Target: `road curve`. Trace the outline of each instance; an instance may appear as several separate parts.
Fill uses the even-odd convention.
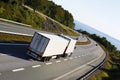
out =
[[[45,63],[34,60],[26,54],[27,48],[29,44],[14,44],[0,43],[0,80],[73,80],[77,79],[96,66],[104,59],[105,55],[103,49],[98,45],[97,47],[95,41],[91,40],[91,44],[86,45],[82,45],[76,46],[76,48],[74,51],[72,56],[71,57],[63,58],[50,60],[49,62],[45,62]],[[0,30],[5,31],[16,32],[33,35],[34,31],[36,31],[37,30],[27,28],[25,27],[21,27],[17,25],[9,24],[11,25],[1,22],[0,23]]]
[[[0,80],[73,80],[78,78],[84,74],[95,66],[99,64],[103,58],[104,54],[104,53],[100,46],[96,46],[94,41],[92,41],[92,43],[88,45],[81,46],[77,46],[77,47],[74,51],[73,55],[70,57],[57,59],[54,59],[48,62],[43,63],[32,59],[28,56],[26,54],[26,50],[29,44],[19,45],[21,44],[0,44]]]

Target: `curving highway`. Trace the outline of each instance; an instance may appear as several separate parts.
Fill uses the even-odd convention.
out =
[[[84,74],[95,66],[99,64],[104,57],[105,56],[103,51],[99,46],[95,46],[95,42],[93,40],[92,43],[88,45],[81,46],[77,46],[77,47],[74,51],[73,55],[71,57],[56,59],[50,60],[49,62],[45,62],[45,63],[34,60],[28,56],[27,57],[26,52],[28,45],[29,44],[22,44],[24,45],[18,44],[0,44],[0,80],[54,80],[73,80],[78,78]]]
[[[103,49],[98,45],[97,47],[95,41],[91,40],[91,44],[87,45],[82,45],[76,46],[76,48],[74,51],[72,56],[70,57],[57,59],[53,59],[48,62],[43,62],[37,61],[33,59],[27,55],[26,54],[27,48],[29,44],[16,44],[0,43],[0,80],[75,80],[80,78],[78,77],[80,77],[92,69],[100,63],[105,57],[105,55]],[[29,32],[25,31],[22,28],[27,29],[29,30],[28,28],[24,28],[23,26],[20,30],[19,27],[13,26],[6,24],[3,24],[2,27],[0,22],[0,30],[9,31],[13,32],[11,31],[22,33],[28,34],[33,34],[34,33],[34,30],[32,29],[29,29],[33,31],[33,33],[32,32],[32,31]],[[11,27],[8,28],[8,25],[9,26],[12,26]],[[7,25],[7,27],[5,27],[6,25]],[[11,29],[12,28],[14,29]]]

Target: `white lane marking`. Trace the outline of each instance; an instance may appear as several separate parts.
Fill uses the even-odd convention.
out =
[[[60,76],[52,80],[58,80],[66,76],[67,76],[72,73],[79,70],[80,69],[87,66],[87,64],[89,64],[97,60],[101,57],[102,57],[103,53],[98,57],[99,58],[94,59],[91,61],[79,67],[74,69],[71,71]]]
[[[32,68],[36,68],[42,66],[40,65],[36,65],[32,66]]]
[[[71,60],[74,58],[70,57],[70,61]]]
[[[48,65],[52,64],[52,62],[51,62],[47,63],[45,64]]]
[[[67,73],[63,74],[63,75],[58,77],[52,80],[58,80],[74,72],[86,66],[87,65],[83,65]]]
[[[24,68],[20,68],[18,69],[11,70],[14,72],[25,70]]]
[[[73,57],[76,59],[77,57],[78,56]]]
[[[57,61],[55,62],[57,63],[62,62],[59,60]]]
[[[80,57],[82,56],[77,56]]]
[[[69,59],[64,59],[64,61],[67,61]]]

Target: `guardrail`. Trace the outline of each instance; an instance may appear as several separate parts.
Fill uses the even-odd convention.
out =
[[[0,17],[0,21],[11,23],[23,26],[32,27],[31,25],[21,23],[10,20],[5,19],[1,18]]]
[[[76,80],[85,80],[86,79],[99,68],[104,64],[107,58],[107,53],[105,53],[105,57],[102,62],[89,71],[78,79]]]

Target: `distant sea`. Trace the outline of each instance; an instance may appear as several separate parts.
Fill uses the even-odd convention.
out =
[[[96,34],[101,37],[106,37],[106,39],[112,43],[114,46],[115,44],[115,46],[119,51],[120,49],[120,41],[110,36],[99,31],[91,27],[80,22],[76,20],[74,21],[75,25],[75,29],[81,29],[88,32],[92,34]]]

